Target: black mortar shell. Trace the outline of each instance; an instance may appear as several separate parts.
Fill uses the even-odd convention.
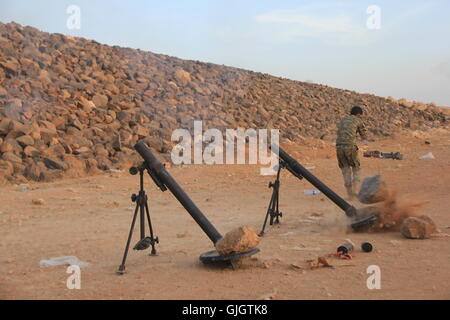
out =
[[[343,244],[337,248],[337,252],[342,252],[343,254],[347,254],[352,251],[353,251],[353,245],[351,243],[347,242]]]
[[[370,252],[374,249],[373,248],[372,244],[368,242],[363,242],[365,243],[362,243],[361,247],[364,252]]]

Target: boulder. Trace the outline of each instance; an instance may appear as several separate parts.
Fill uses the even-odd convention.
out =
[[[247,226],[243,226],[233,230],[229,232],[221,239],[215,244],[216,249],[221,255],[225,254],[229,254],[235,252],[245,252],[250,250],[254,248],[259,244],[260,240],[259,236],[256,233],[253,228]]]
[[[360,202],[366,204],[371,204],[379,202],[386,200],[389,195],[389,192],[387,188],[386,184],[382,179],[381,175],[376,175],[364,179],[359,192],[357,196]]]
[[[400,230],[403,236],[410,239],[426,239],[430,238],[431,234],[437,231],[436,226],[432,219],[427,216],[422,216],[418,217],[410,217],[404,220],[401,226]]]

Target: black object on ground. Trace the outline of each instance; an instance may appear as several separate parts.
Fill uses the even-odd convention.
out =
[[[157,254],[155,244],[159,242],[159,238],[154,236],[148,205],[148,198],[144,189],[144,183],[143,179],[145,167],[143,163],[140,167],[132,167],[129,171],[131,175],[135,175],[139,173],[140,187],[138,195],[134,194],[131,197],[132,202],[136,203],[136,205],[130,230],[125,249],[124,255],[120,266],[116,273],[122,275],[125,273],[125,265],[132,236],[138,212],[140,216],[140,239],[133,248],[135,250],[144,250],[150,247],[152,247],[150,255],[154,256]],[[146,237],[145,230],[145,218],[147,218],[147,222],[149,226],[150,237]]]
[[[373,248],[372,244],[368,242],[363,242],[365,243],[362,243],[361,247],[364,252],[370,252],[374,249]]]
[[[350,242],[346,242],[337,248],[337,253],[348,254],[353,251],[353,246]]]
[[[403,155],[399,152],[395,152],[385,153],[378,151],[367,151],[363,153],[364,157],[370,157],[384,159],[403,160]]]

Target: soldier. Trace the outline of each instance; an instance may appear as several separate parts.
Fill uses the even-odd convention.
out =
[[[357,186],[360,181],[360,162],[358,156],[358,148],[356,144],[356,137],[358,133],[367,144],[367,131],[362,120],[363,112],[362,107],[356,106],[351,109],[350,115],[343,118],[338,125],[336,144],[336,148],[338,163],[344,178],[344,182],[350,201],[356,194]]]

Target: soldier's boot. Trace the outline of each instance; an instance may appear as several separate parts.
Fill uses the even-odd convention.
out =
[[[352,167],[353,178],[352,181],[352,191],[354,196],[357,196],[358,192],[358,188],[360,184],[360,168],[358,167]]]
[[[354,196],[352,182],[352,172],[350,167],[345,167],[341,169],[344,179],[344,184],[346,188],[349,200],[352,200]]]

